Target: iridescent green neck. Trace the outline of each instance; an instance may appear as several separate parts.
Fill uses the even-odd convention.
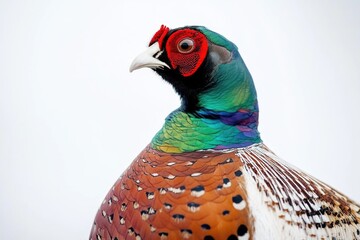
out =
[[[208,149],[223,149],[244,147],[261,142],[260,135],[257,129],[258,121],[258,113],[257,104],[251,109],[240,109],[235,112],[221,112],[202,109],[194,113],[186,113],[180,110],[177,110],[170,114],[162,128],[153,139],[151,145],[154,149],[165,152],[174,153],[188,152],[192,151]]]

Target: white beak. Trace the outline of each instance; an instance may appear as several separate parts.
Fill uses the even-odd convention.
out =
[[[148,49],[136,57],[133,61],[130,67],[130,72],[142,68],[147,67],[155,69],[158,68],[162,68],[166,67],[170,69],[170,67],[165,63],[157,59],[161,52],[160,49],[158,42],[153,43]],[[155,53],[157,55],[154,57]]]

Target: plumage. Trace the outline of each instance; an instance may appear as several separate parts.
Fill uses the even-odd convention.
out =
[[[167,117],[164,125],[149,144],[138,156],[116,182],[105,198],[96,215],[90,235],[90,239],[120,240],[125,239],[242,239],[360,239],[360,209],[359,205],[324,183],[281,160],[263,143],[257,130],[259,112],[255,87],[250,74],[235,45],[221,35],[200,26],[195,26],[172,29],[162,26],[149,42],[149,49],[135,59],[131,66],[130,71],[145,67],[151,68],[172,85],[181,98],[181,106]]]

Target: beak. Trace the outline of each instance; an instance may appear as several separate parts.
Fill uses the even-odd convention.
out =
[[[130,72],[141,68],[148,67],[153,69],[166,67],[170,69],[170,67],[165,63],[157,59],[157,58],[161,53],[162,52],[160,49],[158,42],[153,43],[148,49],[136,57],[133,61],[130,67]]]

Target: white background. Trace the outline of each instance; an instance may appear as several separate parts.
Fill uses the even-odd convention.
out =
[[[0,0],[0,239],[87,239],[97,209],[109,188],[137,154],[146,146],[162,124],[167,114],[179,105],[178,98],[170,86],[148,69],[129,74],[128,69],[133,58],[144,49],[152,36],[162,24],[174,27],[189,25],[203,25],[222,34],[236,43],[253,76],[258,92],[260,108],[260,129],[264,142],[282,158],[328,183],[360,202],[359,150],[360,146],[360,1],[244,1],[172,1],[68,0],[62,1],[42,0]]]

